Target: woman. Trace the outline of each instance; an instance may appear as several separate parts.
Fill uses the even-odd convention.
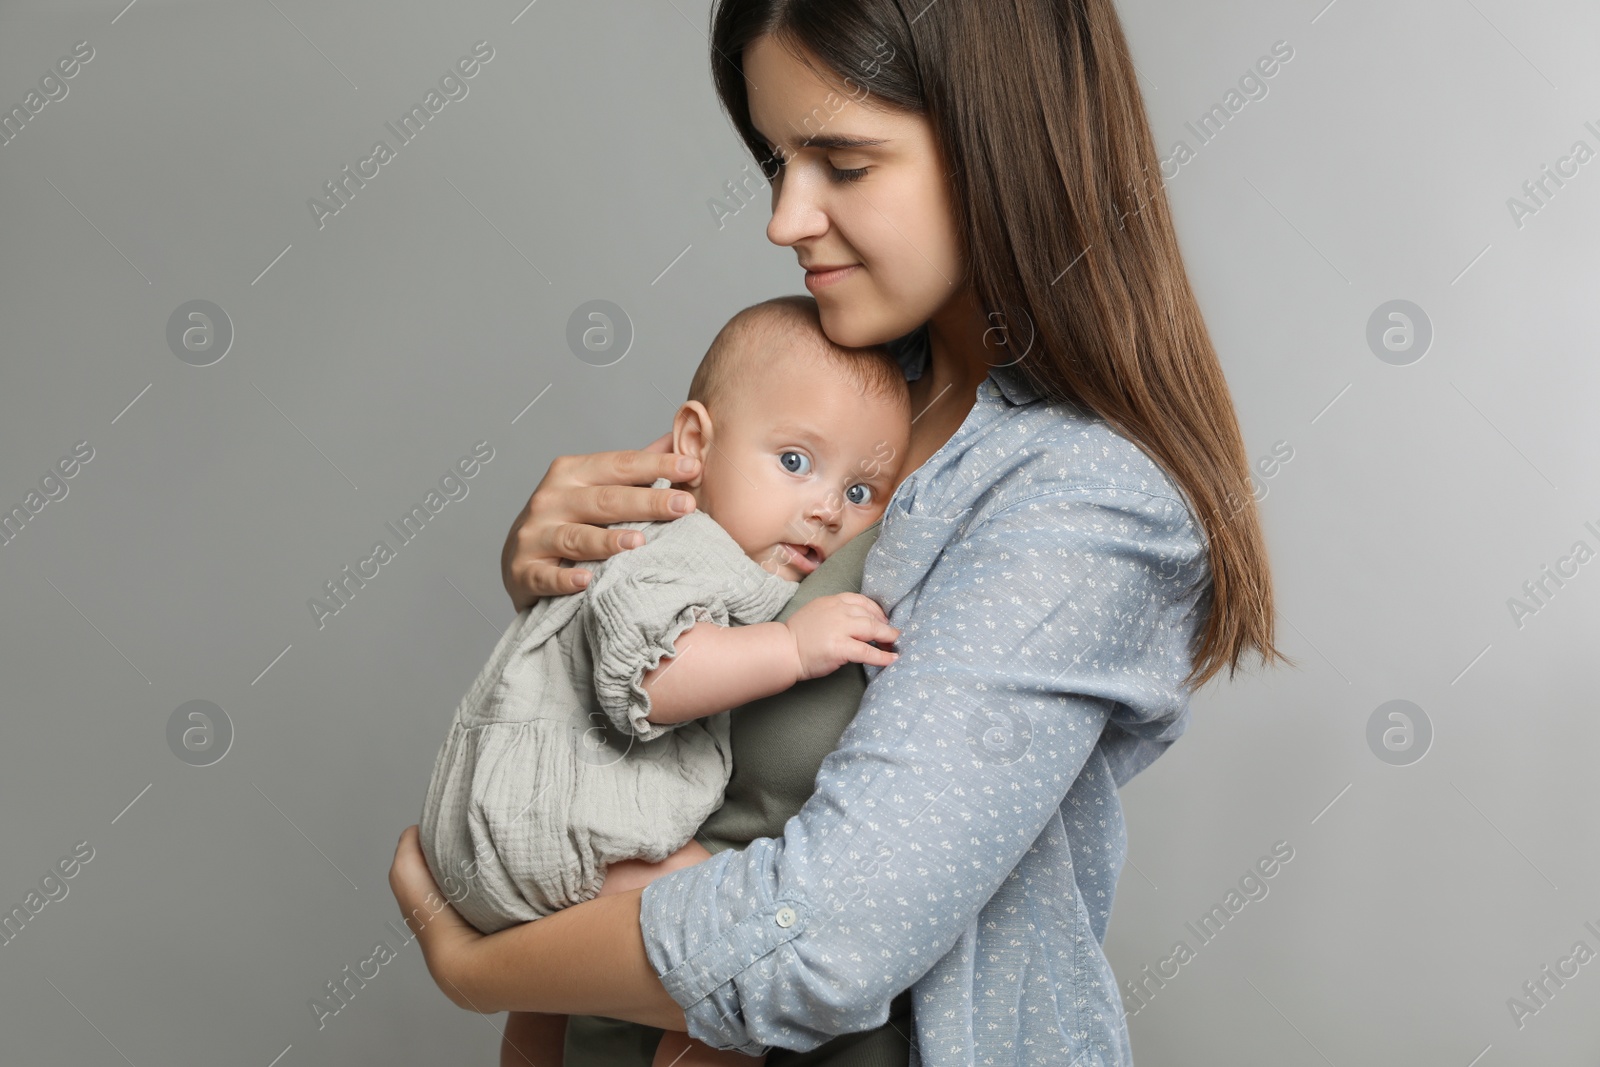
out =
[[[864,557],[862,585],[902,631],[896,665],[867,669],[864,698],[815,773],[814,792],[772,832],[631,890],[483,938],[444,906],[407,829],[390,880],[440,987],[463,1008],[595,1015],[688,1033],[714,1046],[779,1056],[886,1027],[896,1006],[912,1005],[910,1048],[814,1063],[1132,1062],[1121,1001],[1102,946],[1126,846],[1117,789],[1183,733],[1192,691],[1251,651],[1274,661],[1272,586],[1234,409],[1180,257],[1141,98],[1112,0],[897,3],[893,0],[722,0],[713,12],[712,65],[721,101],[773,184],[772,242],[795,249],[829,337],[845,346],[896,341],[919,414],[903,477]],[[671,491],[642,488],[659,475],[682,481],[674,456],[646,450],[557,459],[511,533],[502,562],[514,603],[577,591],[586,572],[557,562],[605,558],[627,546],[610,521],[672,518]]]

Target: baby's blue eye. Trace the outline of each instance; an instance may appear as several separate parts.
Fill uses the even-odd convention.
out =
[[[850,502],[859,505],[865,505],[870,503],[873,498],[873,492],[872,487],[864,483],[858,483],[852,486],[846,491],[846,495]],[[858,498],[852,495],[858,490],[865,494],[864,498]]]
[[[808,473],[810,468],[810,461],[808,457],[801,453],[793,451],[786,451],[780,454],[780,462],[790,473],[803,474]],[[791,465],[790,456],[798,461],[799,467]]]

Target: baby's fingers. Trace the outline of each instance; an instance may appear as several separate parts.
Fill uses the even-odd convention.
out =
[[[886,618],[881,606],[871,598],[861,593],[848,592],[837,594],[842,601],[867,609],[870,613],[879,618]]]
[[[860,641],[855,641],[849,649],[852,661],[864,664],[870,664],[880,666],[888,666],[894,663],[899,657],[899,653],[888,651]]]
[[[886,622],[878,623],[868,622],[857,630],[854,636],[862,640],[892,643],[898,639],[902,631]]]

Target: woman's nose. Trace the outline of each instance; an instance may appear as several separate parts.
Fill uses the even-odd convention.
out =
[[[808,177],[802,173],[793,173],[798,169],[795,161],[791,160],[784,172],[773,181],[773,213],[767,231],[770,242],[780,246],[791,246],[804,239],[821,235],[828,230],[828,219],[808,181]]]

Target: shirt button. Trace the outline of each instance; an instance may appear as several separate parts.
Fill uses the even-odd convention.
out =
[[[775,914],[775,920],[778,926],[783,928],[787,928],[793,925],[796,919],[796,913],[790,906],[784,906],[779,908]]]
[[[992,381],[988,383],[988,392],[991,397],[999,397],[1002,393],[1000,386],[996,383]]]

